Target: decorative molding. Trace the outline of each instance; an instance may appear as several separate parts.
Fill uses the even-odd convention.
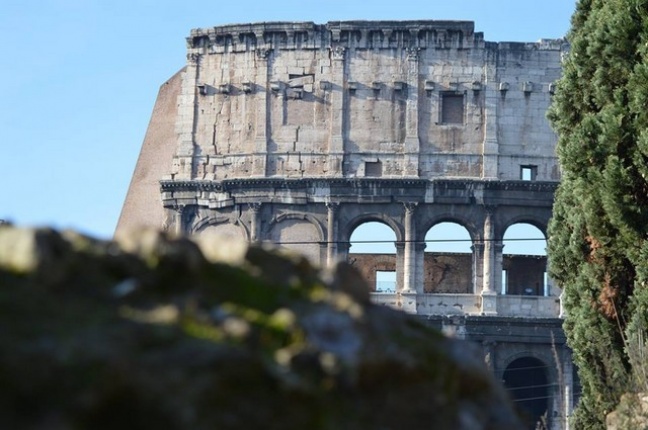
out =
[[[261,59],[266,60],[268,59],[272,51],[272,48],[269,48],[265,47],[263,48],[257,48],[256,50],[256,54],[257,58]]]
[[[413,214],[418,204],[418,202],[403,202],[403,204],[405,211],[406,214]]]
[[[407,54],[408,60],[412,61],[416,61],[419,59],[419,55],[421,50],[421,48],[417,47],[410,47],[408,48],[407,49]]]
[[[264,188],[287,189],[307,189],[325,186],[349,188],[433,188],[438,193],[445,194],[444,191],[472,191],[478,190],[491,191],[530,191],[554,193],[558,186],[559,182],[514,180],[510,181],[489,181],[465,179],[436,179],[432,180],[422,179],[362,178],[317,178],[299,179],[277,178],[257,178],[245,179],[241,178],[218,181],[204,180],[160,180],[160,188],[161,192],[186,191],[195,191],[227,192],[239,189]]]
[[[339,45],[335,45],[330,48],[331,49],[331,53],[333,60],[344,60],[345,54],[347,48],[343,46]]]

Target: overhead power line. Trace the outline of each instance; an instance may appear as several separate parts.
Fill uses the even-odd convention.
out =
[[[274,241],[272,242],[278,245],[312,244],[352,244],[384,244],[407,243],[436,243],[459,242],[475,242],[471,239],[448,239],[416,240],[388,240],[382,239],[380,240],[361,240],[339,241]],[[482,239],[476,242],[486,242],[501,241],[502,243],[512,241],[547,241],[543,238],[516,238],[512,239],[506,239],[502,240],[494,239]]]

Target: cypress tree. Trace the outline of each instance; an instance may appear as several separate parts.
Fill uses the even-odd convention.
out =
[[[556,195],[553,218],[550,224],[548,249],[551,275],[563,289],[563,299],[567,315],[564,326],[584,390],[572,424],[578,429],[604,429],[605,415],[614,409],[624,391],[644,388],[631,385],[643,369],[636,353],[643,348],[641,335],[645,332],[648,301],[646,286],[648,279],[648,117],[648,0],[579,0],[567,36],[572,48],[563,63],[563,76],[558,85],[548,117],[558,135],[558,153],[562,170],[562,180]]]

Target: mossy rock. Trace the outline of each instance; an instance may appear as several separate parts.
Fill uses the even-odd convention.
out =
[[[100,241],[75,233],[1,226],[0,235],[0,427],[36,429],[337,429],[515,429],[520,427],[506,397],[469,344],[446,338],[405,313],[370,304],[368,289],[354,270],[344,263],[327,272],[312,267],[306,259],[275,250],[222,243],[199,244],[188,239],[149,231],[116,241]],[[227,255],[225,263],[216,255]]]

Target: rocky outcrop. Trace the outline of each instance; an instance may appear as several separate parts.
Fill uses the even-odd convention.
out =
[[[370,304],[366,287],[354,270],[341,263],[332,271],[318,271],[303,258],[257,247],[212,241],[195,242],[148,230],[114,242],[99,241],[76,233],[0,226],[0,428],[55,429],[365,429],[369,428],[518,429],[518,423],[504,395],[468,344],[448,339],[406,314]]]

